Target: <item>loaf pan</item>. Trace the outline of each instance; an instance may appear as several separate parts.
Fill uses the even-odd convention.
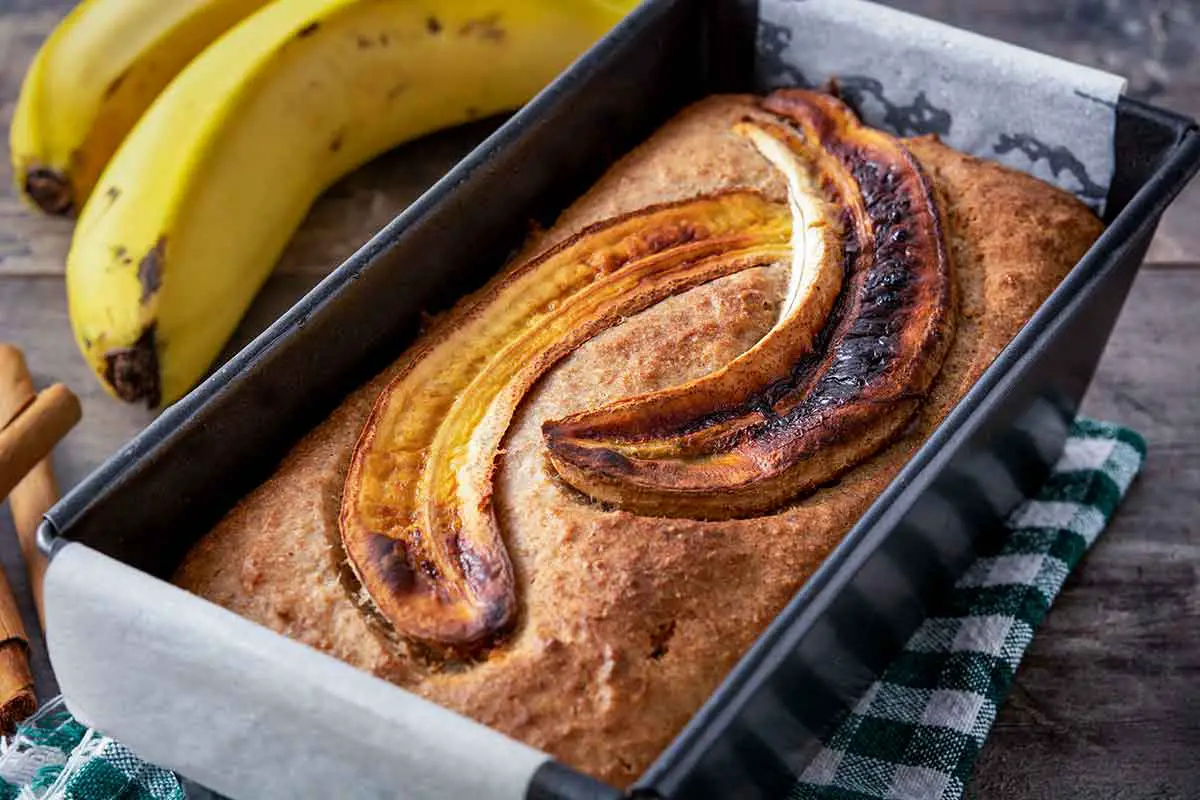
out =
[[[689,102],[712,92],[754,90],[755,4],[650,0],[259,337],[68,494],[47,516],[39,537],[51,559],[46,588],[50,654],[70,707],[81,719],[116,736],[144,756],[236,797],[356,796],[598,798],[622,795],[547,756],[175,588],[166,582],[184,554],[234,503],[266,478],[293,444],[414,339],[422,311],[441,309],[486,280],[520,244],[532,219],[545,226],[615,160]],[[821,739],[893,655],[1014,504],[1041,481],[1057,455],[1163,210],[1200,165],[1200,138],[1192,121],[1123,97],[1117,106],[1117,169],[1108,197],[1105,233],[773,623],[631,792],[638,797],[782,796]]]

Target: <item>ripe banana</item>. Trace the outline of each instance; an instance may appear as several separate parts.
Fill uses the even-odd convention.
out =
[[[188,65],[147,112],[110,163],[80,217],[66,268],[69,305],[76,339],[89,364],[111,392],[122,399],[154,406],[177,399],[203,375],[236,325],[315,198],[335,179],[396,144],[447,126],[518,107],[610,27],[631,3],[573,0],[279,0],[246,19]]]
[[[142,114],[180,70],[215,39],[268,1],[259,0],[85,0],[65,18],[41,47],[25,78],[12,123],[10,138],[12,164],[18,190],[27,200],[49,214],[72,214],[82,207],[105,165]]]

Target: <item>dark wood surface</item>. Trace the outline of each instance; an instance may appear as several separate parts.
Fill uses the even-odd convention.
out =
[[[1134,426],[1145,434],[1150,446],[1149,462],[1111,527],[1072,576],[1025,658],[1011,695],[980,758],[969,795],[984,798],[1200,798],[1200,400],[1200,184],[1195,184],[1165,218],[1084,406],[1085,413]],[[1200,0],[899,0],[895,5],[1020,44],[1121,73],[1130,78],[1130,94],[1200,117]],[[70,338],[61,277],[70,224],[37,216],[19,206],[6,162],[0,168],[0,339],[24,347],[40,381],[64,380],[83,397],[85,421],[60,448],[55,465],[66,486],[78,480],[147,422],[150,416],[108,400],[87,373]],[[421,191],[487,131],[480,126],[420,142],[384,158],[337,185],[316,207],[236,337],[243,343]],[[6,130],[23,71],[44,35],[72,3],[67,0],[0,0],[0,127]],[[28,595],[7,517],[0,513],[0,558],[28,610]],[[39,652],[36,668],[44,692],[53,691],[53,677]]]

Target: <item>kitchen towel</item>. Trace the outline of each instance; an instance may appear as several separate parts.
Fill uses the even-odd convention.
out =
[[[118,742],[75,721],[63,704],[60,697],[43,706],[35,715],[20,726],[15,736],[5,741],[0,751],[0,800],[184,800],[185,794],[180,782],[172,772],[144,763]]]
[[[996,553],[980,557],[956,585],[943,606],[934,611],[879,680],[867,692],[799,778],[788,800],[956,799],[962,797],[973,766],[1023,654],[1071,570],[1104,529],[1144,461],[1145,443],[1136,432],[1110,423],[1079,419],[1074,425],[1063,454],[1043,488],[1009,517],[1010,532]],[[24,725],[0,752],[0,800],[183,800],[185,792],[172,773],[143,763],[119,743],[74,721],[59,701],[52,702]]]
[[[1080,418],[1075,423],[1062,456],[1039,493],[1018,507],[1008,519],[1009,532],[995,553],[978,558],[947,597],[909,640],[901,653],[828,738],[817,757],[803,770],[789,800],[956,800],[963,796],[976,758],[995,719],[998,707],[1012,686],[1019,662],[1067,577],[1106,526],[1145,459],[1145,443],[1139,434],[1117,425]]]

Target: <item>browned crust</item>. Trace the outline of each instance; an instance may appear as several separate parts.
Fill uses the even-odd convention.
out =
[[[376,395],[404,366],[404,358],[354,394],[321,426],[297,445],[275,476],[250,495],[191,551],[175,578],[179,584],[240,614],[481,721],[616,785],[628,785],[674,735],[766,625],[1100,233],[1101,225],[1077,200],[1038,181],[953,151],[928,138],[907,143],[945,198],[948,233],[961,293],[957,335],[925,403],[902,436],[833,485],[770,517],[724,522],[648,519],[582,504],[549,476],[539,451],[541,422],[698,377],[747,350],[773,324],[784,279],[779,269],[752,269],[664,301],[585,345],[543,378],[513,421],[497,479],[497,510],[523,598],[524,618],[502,653],[464,672],[432,672],[374,631],[345,588],[336,547],[338,506],[350,452]],[[537,243],[558,242],[599,220],[644,206],[737,186],[757,188],[781,200],[783,187],[764,161],[728,127],[746,113],[747,99],[717,96],[693,106],[617,165]]]

